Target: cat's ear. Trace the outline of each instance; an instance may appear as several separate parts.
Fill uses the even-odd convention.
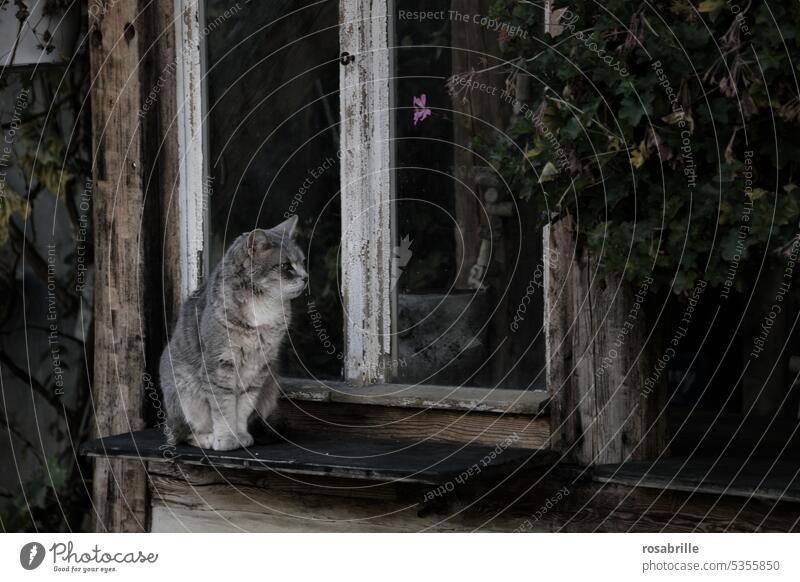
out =
[[[290,238],[293,238],[296,228],[298,221],[298,215],[292,215],[288,219],[276,226],[271,229],[272,231],[277,233],[282,236],[286,236]]]
[[[248,254],[252,256],[257,250],[265,248],[269,245],[269,240],[265,232],[260,229],[256,229],[247,234],[245,245]]]

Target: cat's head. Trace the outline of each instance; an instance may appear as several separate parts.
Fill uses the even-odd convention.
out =
[[[235,244],[234,252],[237,260],[243,268],[243,275],[247,278],[248,286],[259,293],[265,294],[268,298],[286,301],[298,297],[306,286],[308,275],[305,268],[305,256],[294,238],[298,217],[295,215],[271,229],[257,229],[241,235]]]

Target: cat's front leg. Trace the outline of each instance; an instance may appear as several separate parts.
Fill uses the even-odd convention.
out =
[[[237,404],[239,396],[235,391],[222,388],[215,387],[210,402],[213,427],[213,440],[211,448],[218,451],[232,450],[252,445],[252,439],[241,441],[238,431]]]
[[[259,395],[260,390],[252,388],[238,395],[237,406],[237,436],[243,447],[247,447],[253,444],[254,439],[248,430],[248,420],[258,403]]]

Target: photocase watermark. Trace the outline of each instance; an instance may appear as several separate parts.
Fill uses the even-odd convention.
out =
[[[65,543],[60,542],[54,543],[49,549],[53,562],[53,571],[58,572],[81,573],[108,573],[117,571],[117,565],[128,564],[152,564],[158,561],[159,554],[151,552],[147,553],[140,550],[128,552],[106,552],[96,543],[92,548],[82,551],[76,551],[72,540]]]
[[[758,335],[753,341],[753,345],[749,354],[751,358],[758,359],[763,351],[766,345],[769,336],[777,318],[783,312],[784,308],[790,309],[790,306],[786,306],[784,302],[791,289],[794,276],[794,272],[800,255],[800,235],[796,235],[790,247],[785,251],[786,263],[784,267],[782,279],[779,285],[770,308],[761,325],[761,329]]]
[[[707,287],[707,282],[701,278],[695,286],[682,315],[676,330],[668,342],[668,346],[661,356],[659,356],[653,369],[644,382],[641,394],[643,398],[647,398],[654,390],[659,380],[668,366],[670,362],[677,354],[677,349],[682,340],[686,337],[690,326],[692,322],[697,305]]]
[[[671,113],[663,119],[671,125],[676,125],[681,131],[680,136],[681,142],[680,151],[683,173],[687,180],[687,188],[693,189],[696,185],[696,171],[691,141],[691,134],[693,130],[693,122],[687,117],[684,109],[678,98],[678,94],[674,89],[663,68],[660,60],[651,62],[651,67],[656,74],[659,86],[663,89],[671,108]]]
[[[337,347],[324,325],[323,315],[318,311],[315,301],[308,301],[307,306],[307,312],[312,324],[312,328],[327,355],[336,355],[337,359],[343,359],[344,356],[342,351],[337,349]]]
[[[309,169],[305,178],[294,195],[287,209],[284,213],[284,217],[288,219],[297,212],[298,208],[302,205],[306,195],[312,186],[323,176],[329,171],[336,166],[343,156],[343,152],[340,148],[334,156],[328,156],[317,166]]]
[[[338,348],[325,326],[323,316],[312,299],[307,302],[307,313],[311,321],[311,326],[314,333],[321,344],[324,351],[327,355],[334,356],[341,361],[344,357],[344,352]],[[396,370],[407,366],[407,362],[405,358],[399,358],[387,361],[386,364],[391,370]]]
[[[40,566],[46,556],[46,552],[44,546],[37,542],[29,542],[23,546],[20,552],[20,565],[26,570],[33,570]]]
[[[551,252],[549,257],[544,257],[536,266],[532,277],[526,287],[525,293],[515,311],[513,320],[509,326],[511,332],[514,333],[519,330],[519,324],[523,322],[527,313],[528,307],[537,289],[543,288],[544,284],[544,280],[545,270],[558,265],[558,254]]]
[[[78,227],[76,235],[76,262],[75,267],[76,271],[75,288],[76,293],[82,293],[86,285],[86,280],[88,269],[86,257],[87,251],[87,243],[90,242],[91,208],[91,204],[93,193],[93,181],[91,177],[87,177],[84,188],[79,197],[78,204]]]
[[[143,378],[145,393],[150,400],[156,413],[157,422],[156,427],[161,431],[165,438],[165,442],[158,446],[162,454],[162,457],[168,460],[176,457],[176,450],[174,434],[168,422],[167,415],[163,408],[162,403],[157,390],[150,374],[145,371]]]
[[[165,66],[158,78],[148,93],[138,113],[139,118],[143,118],[152,107],[157,103],[159,95],[169,79],[173,78],[177,69],[177,63],[173,60]]]
[[[742,10],[740,5],[732,0],[726,0],[726,5],[728,9],[734,16],[734,22],[732,26],[738,28],[739,33],[743,34],[746,36],[752,36],[752,32],[745,19],[745,14],[750,6],[750,1],[744,10]]]
[[[728,300],[740,263],[743,254],[745,250],[745,243],[751,231],[750,222],[753,209],[753,201],[752,197],[753,189],[753,161],[754,151],[748,150],[744,152],[744,164],[743,173],[745,188],[744,208],[740,217],[735,248],[729,262],[726,277],[722,284],[722,289],[720,292],[720,298]]]
[[[27,88],[23,88],[19,93],[16,98],[9,123],[3,139],[2,147],[0,150],[0,203],[5,203],[8,195],[6,192],[7,184],[7,170],[11,165],[11,159],[17,132],[22,124],[22,113],[28,107],[31,95],[31,90]]]
[[[95,19],[101,16],[105,16],[108,12],[122,0],[89,0],[88,11],[90,17]]]
[[[166,65],[148,93],[138,113],[139,118],[144,117],[147,113],[158,101],[161,92],[167,81],[175,77],[177,69],[177,61],[171,61]],[[206,22],[206,24],[200,32],[200,36],[204,37],[213,32],[225,22],[242,10],[241,4],[237,2],[236,4],[228,8],[221,14],[212,20]],[[92,13],[92,5],[89,10],[91,16],[95,16],[104,15],[116,2],[107,3],[97,2],[99,6],[96,13]],[[188,51],[193,50],[193,45],[183,45],[183,53],[189,59],[194,58],[194,55],[188,55]]]
[[[475,72],[456,74],[450,77],[447,82],[448,93],[454,98],[460,97],[466,101],[466,93],[476,91],[499,97],[501,101],[512,106],[514,112],[531,122],[539,133],[549,144],[556,157],[556,163],[553,167],[557,173],[570,168],[570,164],[567,152],[555,134],[543,121],[544,108],[540,107],[538,111],[534,111],[528,104],[517,98],[516,93],[492,84],[475,80]]]
[[[580,16],[565,8],[558,24],[559,28],[566,29],[578,40],[583,43],[584,47],[595,54],[605,65],[618,73],[623,77],[627,77],[630,73],[622,63],[605,49],[599,46],[593,32],[587,36],[585,32],[581,30],[576,30]]]
[[[528,31],[518,25],[512,25],[506,22],[477,13],[464,13],[457,10],[438,10],[420,11],[398,10],[398,20],[423,22],[426,21],[443,21],[448,20],[454,22],[472,23],[480,26],[491,32],[498,32],[508,39],[516,37],[528,39]]]
[[[463,471],[456,477],[439,486],[435,489],[427,491],[424,496],[424,501],[431,501],[455,490],[457,484],[462,486],[471,478],[479,474],[487,467],[501,454],[515,442],[520,439],[518,433],[512,433],[511,435],[496,445],[494,449],[485,455],[482,459]]]
[[[53,543],[48,550],[39,542],[28,542],[21,548],[19,557],[21,566],[26,570],[34,570],[42,565],[48,554],[52,559],[52,568],[54,572],[73,573],[108,573],[117,572],[120,565],[153,564],[160,558],[158,553],[139,550],[126,552],[118,551],[105,551],[97,544],[87,550],[76,550],[73,541]]]
[[[541,520],[547,513],[553,509],[566,497],[571,493],[565,485],[553,495],[547,499],[537,511],[530,517],[524,520],[512,533],[523,533],[531,531],[533,528],[535,523]]]
[[[46,316],[48,323],[48,345],[53,373],[52,375],[56,396],[64,396],[64,371],[61,360],[60,333],[58,327],[58,316],[56,290],[56,265],[58,261],[56,244],[50,242],[47,246],[47,267],[46,284],[47,296],[46,303],[47,307]]]
[[[600,377],[604,375],[606,371],[619,356],[619,352],[625,344],[630,333],[634,328],[640,314],[649,289],[653,282],[652,276],[647,276],[642,282],[634,296],[633,304],[629,310],[623,323],[606,355],[601,358],[600,366],[595,373],[596,377]]]

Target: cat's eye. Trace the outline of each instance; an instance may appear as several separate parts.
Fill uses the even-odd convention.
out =
[[[285,262],[280,265],[281,270],[284,272],[289,272],[293,269],[292,264],[288,262]]]

